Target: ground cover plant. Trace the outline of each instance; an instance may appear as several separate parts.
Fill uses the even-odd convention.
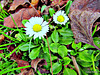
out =
[[[99,65],[100,60],[100,29],[100,6],[99,8],[100,1],[98,0],[0,0],[0,75],[100,75],[100,68],[99,70],[100,64]]]

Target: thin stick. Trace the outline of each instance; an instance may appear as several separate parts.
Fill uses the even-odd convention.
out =
[[[50,57],[51,69],[52,75],[53,75],[52,63],[51,55],[50,48],[47,35],[46,33],[46,37],[48,45]]]

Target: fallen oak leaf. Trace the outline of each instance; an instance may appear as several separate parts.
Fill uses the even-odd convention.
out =
[[[18,27],[24,27],[23,23],[22,25],[22,20],[25,19],[30,19],[32,17],[39,16],[39,15],[34,8],[23,8],[17,12],[13,14],[11,14]],[[16,27],[16,26],[13,21],[11,17],[12,16],[7,16],[9,17],[4,18],[4,26],[10,27],[11,28]]]
[[[28,2],[30,1],[28,0],[14,0],[11,6],[10,5],[10,9],[7,11],[12,11],[16,9],[18,6],[23,5]]]

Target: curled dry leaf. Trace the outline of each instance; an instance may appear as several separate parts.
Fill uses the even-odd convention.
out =
[[[4,40],[4,35],[0,35],[0,45]]]
[[[29,0],[14,0],[9,10],[7,11],[12,11],[16,9],[19,5],[23,5],[27,2],[29,2]]]
[[[31,63],[32,68],[34,68],[36,72],[36,70],[37,66],[42,67],[40,66],[47,65],[47,63],[45,59],[38,58],[31,61]]]
[[[26,61],[22,60],[16,60],[16,61],[18,65],[18,67],[28,66],[30,64]],[[23,71],[27,68],[22,68],[24,69],[19,69],[22,71]]]
[[[72,5],[70,9],[69,17],[71,21],[71,28],[73,32],[75,39],[75,41],[76,43],[81,42],[86,43],[92,45],[99,50],[100,50],[93,42],[92,33],[92,27],[94,22],[100,17],[100,13],[96,11],[99,11],[98,5],[97,7],[94,7],[94,3],[98,3],[96,4],[100,3],[100,1],[96,0],[91,0],[93,1],[89,0],[75,0]],[[77,2],[79,3],[76,3]]]
[[[18,27],[24,27],[22,23],[22,20],[25,19],[30,19],[30,18],[35,16],[39,16],[38,12],[33,8],[23,8],[17,12],[13,14],[12,15],[13,18],[16,23]],[[4,26],[10,27],[11,28],[16,27],[16,26],[13,21],[11,17],[11,16],[7,16],[9,17],[4,18]]]

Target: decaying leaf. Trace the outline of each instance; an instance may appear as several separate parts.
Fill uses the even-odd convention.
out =
[[[12,13],[13,18],[16,23],[18,27],[24,27],[22,23],[22,20],[25,19],[30,19],[30,18],[35,16],[39,16],[39,15],[36,11],[35,9],[31,8],[23,8],[17,12],[13,14]],[[4,21],[4,26],[10,27],[11,28],[16,27],[16,26],[13,21],[11,17],[12,16],[9,16],[5,18]]]
[[[17,75],[35,75],[33,71],[33,69],[27,70],[26,69],[24,70],[19,74]]]
[[[100,7],[99,9],[97,5],[97,7],[93,7],[95,6],[92,4],[97,3],[97,4],[100,3],[100,1],[96,0],[75,0],[72,5],[70,10],[69,17],[71,21],[71,28],[73,32],[75,39],[75,41],[76,43],[81,42],[86,43],[92,45],[98,49],[99,51],[100,49],[93,43],[92,32],[92,27],[94,22],[100,17],[100,13],[96,11],[99,11]],[[84,2],[82,3],[79,2]],[[79,3],[76,3],[77,2]]]
[[[56,5],[56,4],[61,6],[67,3],[69,0],[53,0],[51,4],[52,5]]]
[[[18,67],[28,66],[30,64],[26,61],[22,60],[16,60],[16,61],[18,65]],[[22,71],[23,71],[27,68],[22,68],[24,69],[19,69]]]
[[[74,1],[71,6],[70,11],[72,11],[76,9],[78,9],[82,11],[86,10],[89,11],[96,12],[100,12],[100,0],[74,0]]]
[[[39,0],[31,0],[31,4],[36,8],[39,2]]]
[[[27,2],[29,2],[29,0],[14,0],[9,10],[7,11],[12,11],[16,9],[19,5],[23,5]]]
[[[4,35],[0,35],[0,44],[1,44],[3,40],[4,42]]]
[[[32,68],[34,68],[36,72],[36,70],[37,66],[42,67],[40,66],[47,65],[47,63],[45,59],[38,58],[31,61],[31,63]]]

